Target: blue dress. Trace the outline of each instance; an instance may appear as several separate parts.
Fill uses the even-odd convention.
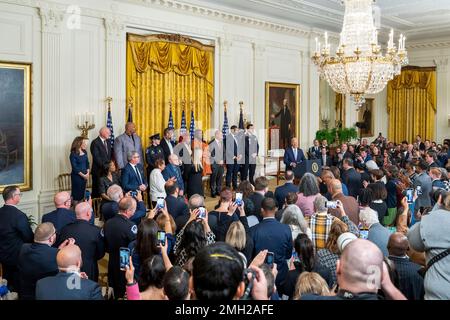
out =
[[[72,196],[73,200],[78,201],[83,200],[87,181],[81,177],[78,173],[81,172],[84,174],[86,174],[89,167],[89,162],[88,157],[85,151],[83,155],[79,155],[75,152],[71,152],[69,159],[72,167],[71,176],[72,192]]]

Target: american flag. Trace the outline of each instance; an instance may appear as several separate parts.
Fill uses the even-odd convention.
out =
[[[133,108],[129,107],[128,112],[128,118],[127,122],[133,122],[132,109]]]
[[[227,114],[227,110],[225,108],[224,113],[224,119],[222,131],[223,136],[223,140],[227,139],[226,138],[227,133],[228,135],[229,129]]]
[[[239,122],[239,129],[244,129],[243,111],[241,107],[240,111]]]
[[[173,119],[172,108],[170,108],[169,118],[168,122],[168,126],[167,127],[172,130],[174,130],[174,124]]]
[[[181,126],[180,131],[180,135],[182,135],[187,131],[186,122],[185,110],[182,111]]]
[[[106,125],[108,129],[109,127],[111,134],[110,139],[111,145],[112,150],[114,146],[114,134],[113,130],[112,117],[111,110],[110,106],[108,106],[107,119],[107,123]]]
[[[190,128],[190,132],[191,140],[193,141],[194,139],[195,125],[194,112],[195,111],[191,110],[191,117]]]

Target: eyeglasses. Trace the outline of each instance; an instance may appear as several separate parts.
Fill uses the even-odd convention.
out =
[[[23,195],[23,193],[17,193],[13,196],[17,196],[22,197]]]

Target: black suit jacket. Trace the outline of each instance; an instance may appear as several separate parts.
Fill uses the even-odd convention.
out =
[[[288,193],[293,192],[295,193],[298,192],[298,186],[292,183],[285,183],[284,185],[280,186],[278,186],[275,190],[275,198],[277,202],[278,205],[278,209],[281,210],[285,202],[286,197]]]
[[[160,143],[161,148],[162,147],[164,155],[164,157],[166,165],[169,163],[168,159],[171,153],[170,154],[170,149],[165,139],[166,138],[163,138]],[[172,150],[175,146],[175,143],[172,141],[170,141],[170,142],[172,146]]]
[[[82,254],[82,259],[83,263],[81,269],[81,271],[86,273],[91,280],[98,281],[98,274],[99,274],[97,261],[101,259],[105,254],[104,239],[101,233],[101,228],[91,224],[87,221],[83,220],[76,220],[76,221],[64,227],[58,235],[57,246],[67,239],[70,238],[74,238],[76,244],[80,247]]]
[[[101,210],[105,222],[117,215],[119,211],[118,203],[114,201],[107,201],[102,205]],[[142,217],[146,215],[146,210],[145,203],[142,201],[138,202],[137,203],[137,207],[135,213],[131,218],[130,220],[134,222],[138,225],[139,224]]]
[[[258,219],[260,221],[262,220],[261,209],[261,205],[264,198],[264,196],[256,192],[255,192],[249,196],[249,199],[253,202],[255,210],[254,209],[254,214]]]
[[[319,159],[321,156],[321,147],[319,146],[317,147],[317,151],[315,151],[315,146],[311,146],[308,151],[309,155],[309,159]]]
[[[352,196],[356,198],[359,194],[360,189],[362,188],[361,175],[361,174],[357,172],[354,168],[349,168],[351,169],[345,170],[342,174],[342,181],[347,187],[349,192],[349,196]]]
[[[0,210],[0,263],[10,266],[16,266],[20,251],[24,243],[32,243],[34,239],[34,234],[28,222],[27,216],[16,207],[9,205],[4,205]]]
[[[285,149],[284,158],[284,162],[286,166],[287,171],[288,170],[292,169],[290,165],[292,163],[299,163],[306,160],[302,149],[298,148],[297,149],[297,157],[296,159],[294,155],[293,148],[291,147]]]
[[[58,250],[57,248],[51,247],[45,244],[33,243],[31,244],[27,243],[22,246],[19,256],[18,265],[20,279],[19,294],[19,298],[22,300],[35,300],[35,290],[37,281],[43,278],[56,275],[59,271],[56,261],[56,257]]]
[[[111,143],[109,139],[106,140],[107,146],[106,150],[105,147],[100,137],[95,138],[90,145],[90,149],[92,156],[92,174],[95,175],[100,176],[102,172],[104,165],[110,161],[111,161],[112,151],[111,147]]]
[[[56,275],[51,277],[47,277],[38,281],[36,287],[36,300],[103,300],[100,286],[95,282],[91,280],[81,278],[77,275],[73,273],[67,273],[61,272]],[[73,284],[73,287],[68,286],[68,283]],[[77,288],[76,284],[79,284],[79,288]]]
[[[328,155],[326,155],[325,163],[324,163],[322,155],[321,155],[317,158],[319,159],[322,166],[325,166],[330,167],[334,164],[332,164],[332,160],[330,156]]]
[[[171,195],[169,195],[165,198],[166,202],[167,209],[169,213],[174,219],[174,220],[179,216],[185,215],[189,215],[189,210],[187,205],[184,201],[184,197],[175,197]]]
[[[74,222],[76,220],[76,216],[74,211],[68,209],[62,208],[57,208],[57,209],[42,216],[42,223],[49,222],[53,223],[54,226],[58,233],[64,226],[65,226],[70,223]]]

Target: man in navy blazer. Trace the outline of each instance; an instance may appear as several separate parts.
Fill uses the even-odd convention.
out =
[[[51,222],[54,226],[58,232],[65,226],[70,223],[74,222],[76,219],[75,212],[70,209],[72,205],[70,193],[65,191],[57,193],[54,197],[54,203],[56,208],[57,209],[42,216],[42,223]]]
[[[55,276],[58,272],[58,267],[56,262],[56,258],[58,250],[57,248],[52,247],[56,239],[56,230],[52,223],[48,222],[37,225],[35,232],[34,239],[34,243],[23,244],[19,255],[18,264],[20,284],[19,290],[18,292],[20,300],[35,300],[35,294],[36,282],[41,279],[50,276]],[[67,240],[64,244],[65,246],[68,242]]]
[[[170,178],[175,177],[176,181],[180,189],[180,195],[182,196],[184,193],[184,183],[181,170],[180,167],[180,162],[178,156],[175,154],[171,154],[168,159],[169,162],[165,169],[162,172],[163,177],[167,182]]]
[[[80,273],[80,268],[82,263],[81,252],[78,246],[74,244],[70,244],[63,248],[59,251],[56,258],[58,267],[60,272],[54,276],[44,278],[38,281],[36,285],[36,300],[103,300],[100,286],[94,281],[87,279],[87,277],[84,273]]]
[[[113,185],[108,188],[107,193],[108,197],[112,200],[104,203],[101,208],[102,215],[105,223],[111,218],[112,218],[119,213],[119,204],[120,200],[125,196],[121,187],[117,185]],[[134,223],[138,225],[143,217],[146,215],[146,208],[142,198],[142,193],[138,192],[136,197],[137,205],[136,211],[131,219]]]
[[[140,164],[140,156],[138,152],[134,151],[130,151],[127,155],[128,162],[122,170],[121,173],[121,181],[122,187],[125,193],[129,191],[134,191],[139,190],[143,192],[147,189],[148,185],[147,180],[145,176],[142,164]]]
[[[173,130],[169,128],[165,128],[163,133],[164,137],[161,141],[160,144],[161,148],[163,149],[164,157],[166,165],[170,164],[169,163],[169,156],[174,153],[175,142],[172,140],[173,136]]]
[[[292,170],[300,163],[306,160],[302,149],[298,148],[298,139],[294,137],[294,138],[291,139],[291,147],[285,149],[284,158],[284,162],[286,166],[286,170]]]
[[[286,261],[291,258],[293,247],[292,234],[289,226],[278,222],[275,218],[276,209],[277,209],[275,200],[272,198],[265,198],[262,203],[261,208],[263,219],[260,223],[250,228],[250,235],[254,243],[253,257],[263,250],[267,250],[274,253],[274,261],[277,265],[278,273],[276,280],[276,285],[279,286],[283,282],[287,275],[288,271],[288,266]]]
[[[321,153],[319,157],[316,159],[319,159],[322,166],[323,167],[331,167],[332,165],[332,159],[327,153],[327,149],[324,147],[321,148]]]
[[[168,212],[172,216],[174,220],[180,216],[184,216],[189,217],[189,210],[187,205],[185,202],[183,197],[179,197],[179,188],[178,183],[170,181],[165,184],[165,189],[167,196],[165,200]]]
[[[279,211],[283,208],[287,194],[291,192],[295,192],[295,193],[299,191],[298,187],[294,183],[294,172],[291,170],[287,170],[284,176],[286,181],[284,185],[280,186],[278,186],[275,190],[275,198],[277,202]]]

